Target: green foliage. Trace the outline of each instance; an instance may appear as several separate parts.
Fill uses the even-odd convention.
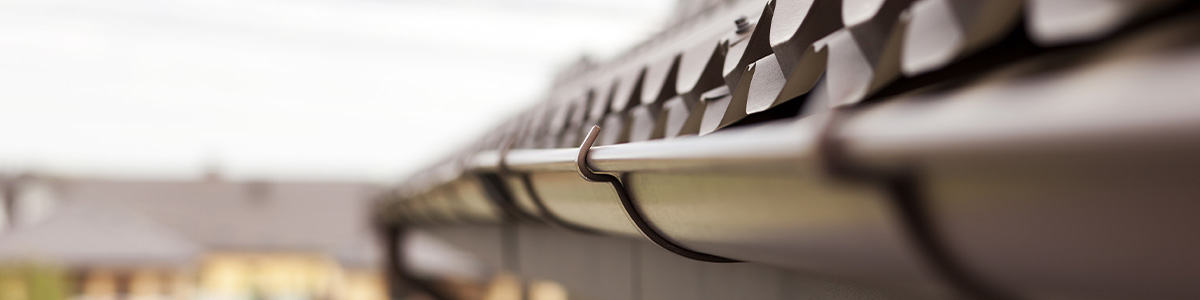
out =
[[[48,266],[30,263],[22,263],[20,264],[0,264],[0,300],[64,300],[68,298],[66,277],[60,269]]]

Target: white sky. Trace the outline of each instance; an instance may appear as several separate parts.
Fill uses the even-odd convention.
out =
[[[337,179],[393,181],[442,157],[538,99],[556,70],[587,52],[601,58],[611,56],[660,29],[674,0],[110,0],[0,0],[0,172],[27,171],[73,176],[146,177],[195,177],[215,163],[227,177],[267,179]]]

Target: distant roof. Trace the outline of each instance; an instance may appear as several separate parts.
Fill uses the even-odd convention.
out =
[[[81,202],[66,204],[50,217],[34,225],[14,231],[0,239],[0,260],[43,260],[72,265],[174,265],[192,261],[204,248],[171,229],[157,223],[143,215],[119,206]]]
[[[92,231],[64,219],[85,217],[113,222],[108,230],[134,235],[157,230],[178,238],[159,238],[163,251],[187,252],[182,249],[204,249],[222,251],[274,251],[289,252],[300,251],[325,253],[347,266],[371,266],[380,260],[367,221],[367,201],[378,189],[371,185],[358,183],[186,181],[139,181],[65,180],[59,182],[61,202],[67,205],[41,224],[12,232],[11,236],[0,236],[0,254],[8,243],[28,243],[17,239],[18,235],[29,235],[28,239],[40,239],[49,234],[36,231],[37,226],[59,228],[55,235],[101,239],[105,237],[85,234]],[[42,253],[72,255],[93,250],[56,249]],[[50,245],[81,249],[65,242]]]

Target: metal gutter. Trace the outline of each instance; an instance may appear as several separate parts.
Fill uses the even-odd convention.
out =
[[[1179,18],[1130,34],[1103,46],[1073,48],[1010,64],[992,72],[972,74],[870,104],[838,88],[838,78],[822,78],[807,97],[808,116],[722,130],[707,135],[593,147],[585,158],[592,171],[615,174],[651,224],[679,245],[700,252],[791,269],[906,287],[930,298],[957,298],[966,281],[1005,293],[974,293],[974,297],[1054,298],[1066,295],[1087,298],[1195,298],[1200,288],[1186,281],[1200,277],[1200,266],[1192,256],[1200,250],[1194,211],[1200,211],[1200,158],[1200,109],[1196,70],[1200,70],[1200,46],[1195,18]],[[584,233],[634,237],[641,235],[612,186],[581,179],[576,161],[580,148],[481,150],[452,163],[397,196],[409,221],[422,224],[497,223],[507,221],[494,201],[510,201],[525,214]],[[828,171],[830,139],[838,141],[838,161],[901,183],[907,198],[901,199],[889,181],[853,180]],[[495,175],[511,194],[501,200],[481,192],[474,174]],[[837,124],[825,123],[837,115]]]

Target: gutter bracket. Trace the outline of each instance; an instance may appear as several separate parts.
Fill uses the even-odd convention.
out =
[[[736,260],[692,250],[676,243],[666,236],[649,222],[621,182],[615,175],[595,173],[587,165],[587,159],[591,148],[598,136],[601,129],[598,125],[592,126],[580,147],[575,162],[578,172],[582,178],[589,182],[605,182],[610,184],[617,193],[625,213],[642,235],[661,248],[676,254],[690,259],[707,262],[722,263],[741,262]]]

